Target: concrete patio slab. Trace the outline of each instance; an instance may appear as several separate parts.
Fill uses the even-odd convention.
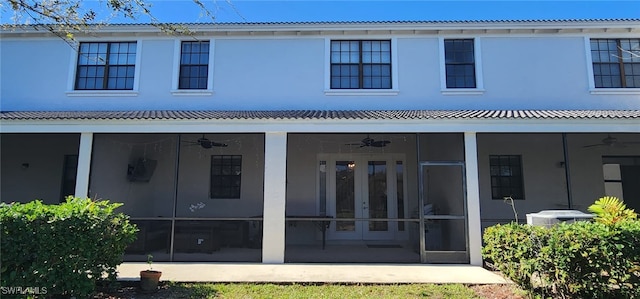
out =
[[[316,282],[339,283],[450,283],[479,284],[500,284],[511,283],[502,277],[479,266],[461,265],[407,265],[385,264],[374,265],[352,264],[275,264],[215,263],[154,263],[152,268],[163,272],[161,280],[180,282],[262,282],[285,283],[309,283]],[[139,280],[139,271],[148,269],[147,263],[124,263],[118,267],[120,280]]]

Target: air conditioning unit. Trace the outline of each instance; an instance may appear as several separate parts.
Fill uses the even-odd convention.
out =
[[[550,227],[558,223],[564,222],[589,221],[594,218],[593,214],[584,213],[584,212],[576,210],[544,210],[537,213],[526,214],[527,224],[539,226]]]

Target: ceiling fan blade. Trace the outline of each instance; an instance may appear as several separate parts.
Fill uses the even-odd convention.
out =
[[[228,145],[224,143],[215,142],[205,138],[202,138],[198,140],[198,142],[203,148],[208,149],[212,148],[213,147],[227,147]]]
[[[391,143],[390,141],[386,140],[383,140],[379,141],[373,141],[371,144],[371,146],[378,147],[385,147],[386,145]]]
[[[615,142],[610,145],[611,147],[622,148],[626,148],[627,146],[628,145],[622,142]]]
[[[600,146],[608,146],[608,144],[600,143],[599,144],[595,144],[583,146],[583,148],[595,147]]]

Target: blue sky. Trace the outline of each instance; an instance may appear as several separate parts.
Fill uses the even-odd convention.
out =
[[[410,1],[396,0],[345,0],[339,1],[319,0],[202,0],[216,17],[216,22],[302,22],[325,21],[416,21],[459,20],[529,20],[552,19],[606,19],[629,18],[640,19],[640,0],[576,0],[562,1],[540,0],[536,1],[514,0],[487,1],[481,0],[418,0]],[[152,12],[162,22],[211,22],[211,18],[203,17],[198,7],[190,0],[145,0],[152,3]],[[108,13],[104,7],[105,0],[85,0],[81,3],[97,10],[99,14],[98,20],[105,20]],[[110,19],[110,23],[148,23],[150,19],[142,17],[135,21],[120,18]],[[11,12],[3,2],[1,16],[3,23],[10,23]]]
[[[576,1],[550,1],[546,0],[532,1],[465,1],[461,0],[439,1],[430,0],[402,1],[364,0],[342,1],[293,0],[275,1],[264,0],[260,1],[236,0],[229,2],[225,0],[203,0],[216,15],[218,22],[287,22],[310,21],[364,21],[445,20],[554,19],[633,18],[640,19],[640,0]],[[154,11],[160,20],[170,22],[206,22],[210,20],[200,16],[199,10],[188,0],[154,0],[153,5]]]

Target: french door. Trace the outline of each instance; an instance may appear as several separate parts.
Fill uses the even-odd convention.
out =
[[[377,155],[357,154],[341,155],[337,154],[321,157],[321,166],[324,162],[326,181],[319,187],[324,189],[325,203],[320,203],[326,207],[325,213],[336,218],[335,225],[330,226],[328,233],[328,239],[357,240],[387,240],[394,239],[399,231],[404,229],[404,225],[394,221],[389,221],[390,218],[404,218],[405,212],[404,195],[404,167],[403,160],[397,155]]]

